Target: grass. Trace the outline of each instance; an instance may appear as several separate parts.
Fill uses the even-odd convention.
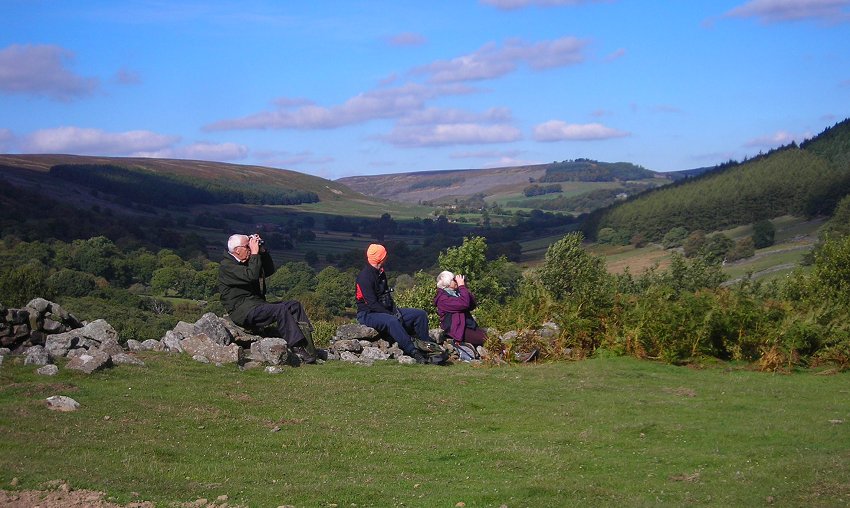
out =
[[[183,356],[147,353],[147,367],[123,366],[89,376],[62,370],[56,378],[37,377],[33,368],[7,357],[0,371],[0,487],[7,488],[14,476],[22,489],[38,488],[46,481],[63,479],[76,488],[102,489],[118,502],[147,499],[163,505],[228,494],[231,503],[255,506],[453,506],[462,501],[468,506],[648,506],[657,504],[719,506],[843,506],[850,503],[850,454],[847,447],[850,416],[848,374],[826,375],[804,372],[783,376],[759,373],[727,364],[693,370],[621,357],[579,362],[494,368],[401,366],[390,362],[367,368],[337,362],[289,370],[279,375],[199,364]],[[83,405],[74,413],[53,413],[44,407],[45,397],[66,394]]]

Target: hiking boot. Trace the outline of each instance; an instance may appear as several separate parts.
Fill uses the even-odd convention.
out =
[[[315,363],[316,358],[323,361],[327,361],[328,355],[327,350],[316,348],[312,337],[313,327],[309,322],[298,321],[298,326],[305,338],[303,344],[303,348],[309,356],[313,358],[313,362],[304,362],[307,363]]]
[[[310,364],[316,364],[317,356],[309,352],[306,347],[300,346],[293,346],[292,351],[301,363]]]
[[[417,351],[418,352],[415,352],[411,355],[417,364],[423,364],[427,363],[427,362],[426,358],[422,354]]]

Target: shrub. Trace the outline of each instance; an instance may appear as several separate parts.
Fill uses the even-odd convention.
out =
[[[582,233],[571,233],[549,247],[545,255],[544,265],[539,269],[539,277],[544,288],[557,300],[571,299],[580,307],[592,313],[608,306],[614,280],[606,271],[603,260],[586,252],[581,245],[583,238]]]

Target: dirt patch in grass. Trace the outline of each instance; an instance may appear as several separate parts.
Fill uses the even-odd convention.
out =
[[[74,490],[66,482],[55,480],[43,485],[46,490],[24,490],[14,491],[0,490],[0,506],[12,508],[29,508],[34,507],[47,508],[88,507],[95,508],[154,508],[153,504],[149,502],[132,502],[126,505],[121,505],[110,502],[105,499],[105,493],[91,490]]]

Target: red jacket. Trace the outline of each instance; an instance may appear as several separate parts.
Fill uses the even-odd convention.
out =
[[[441,326],[445,329],[443,325],[447,320],[446,316],[450,316],[450,325],[447,331],[450,337],[457,341],[463,341],[464,334],[466,326],[466,318],[471,316],[470,312],[475,308],[476,304],[474,295],[464,285],[458,287],[458,297],[452,296],[443,289],[437,289],[434,300]]]

